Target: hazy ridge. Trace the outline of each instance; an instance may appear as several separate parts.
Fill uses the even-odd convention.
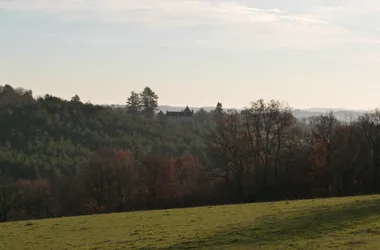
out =
[[[328,114],[329,112],[333,112],[335,117],[340,120],[348,121],[354,119],[368,111],[362,110],[355,110],[340,108],[342,109],[332,108],[319,108],[299,109],[293,108],[293,113],[296,118],[306,118],[319,115]],[[159,105],[157,109],[165,113],[167,111],[181,111],[186,107],[177,106],[163,105]],[[192,107],[188,107],[195,112],[202,109],[209,112],[216,108],[208,106],[202,107]],[[242,109],[226,108],[224,109],[229,110],[236,110],[238,111]],[[110,105],[116,107],[124,107],[124,105]]]

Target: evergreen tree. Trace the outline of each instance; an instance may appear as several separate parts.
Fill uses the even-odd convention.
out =
[[[143,111],[144,114],[148,117],[153,117],[154,115],[155,110],[157,110],[158,104],[158,97],[154,91],[149,87],[145,87],[141,94],[140,95]]]
[[[131,114],[138,114],[141,110],[141,102],[140,95],[137,93],[133,91],[132,91],[130,96],[127,100],[127,104],[126,109],[127,107],[127,112]]]
[[[214,119],[217,121],[221,120],[222,119],[224,115],[224,111],[223,108],[222,103],[218,102],[214,111],[213,110],[214,115]]]
[[[77,95],[76,95],[71,98],[71,102],[81,102],[80,97]]]

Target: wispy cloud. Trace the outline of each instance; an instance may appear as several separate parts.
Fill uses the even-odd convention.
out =
[[[0,0],[0,10],[7,11],[22,11],[54,14],[66,21],[75,22],[82,20],[111,23],[144,25],[151,27],[186,27],[190,26],[203,27],[216,27],[222,30],[230,38],[223,41],[224,45],[231,43],[237,46],[250,46],[254,44],[259,46],[294,47],[310,47],[340,44],[344,42],[377,44],[378,38],[359,28],[367,25],[371,27],[375,24],[367,17],[363,19],[363,13],[373,13],[380,10],[380,1],[368,0],[361,1],[347,0],[332,0],[329,5],[319,5],[320,1],[312,0],[302,8],[297,8],[296,0],[289,1],[290,7],[286,9],[281,7],[276,7],[276,2],[281,6],[279,0],[268,0],[273,8],[259,8],[247,1],[222,0],[218,1],[196,0],[64,0],[60,1],[54,0]],[[197,46],[204,46],[221,43],[215,37],[195,39]]]
[[[261,23],[284,22],[294,22],[306,24],[321,24],[325,22],[310,16],[296,15],[292,15],[282,10],[276,9],[262,9],[250,7],[230,0],[219,1],[189,0],[67,0],[63,1],[43,0],[0,0],[0,10],[25,11],[41,12],[61,15],[62,17],[80,19],[95,19],[108,22],[142,23],[155,25],[166,24],[178,25],[217,22]]]

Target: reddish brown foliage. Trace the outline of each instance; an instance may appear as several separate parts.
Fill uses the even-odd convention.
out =
[[[188,154],[183,156],[182,156],[176,160],[174,164],[175,168],[175,175],[176,181],[178,185],[178,196],[186,196],[191,194],[196,191],[202,181],[203,165],[193,156]]]
[[[131,159],[127,151],[106,150],[101,152],[90,160],[88,164],[84,168],[82,172],[81,177],[83,184],[85,196],[89,198],[88,203],[91,209],[95,212],[118,210],[123,210],[130,202],[131,196],[133,191],[136,187],[137,179],[137,173],[133,159]]]
[[[53,216],[52,215],[50,204],[51,199],[50,194],[50,187],[49,183],[45,180],[38,178],[40,179],[34,180],[19,180],[15,185],[19,191],[20,204],[20,208],[25,211],[28,216],[32,216],[34,218],[40,218]]]
[[[153,155],[145,158],[142,162],[141,173],[141,177],[145,185],[148,197],[152,201],[156,201],[159,199],[168,199],[172,197],[175,191],[172,187],[173,187],[174,183],[174,174],[173,170],[174,168],[172,160],[168,157],[161,155]]]

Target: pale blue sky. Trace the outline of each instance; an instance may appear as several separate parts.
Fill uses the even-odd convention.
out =
[[[380,1],[375,0],[167,0],[0,0],[0,85],[7,84],[32,89],[35,95],[49,93],[68,99],[76,93],[85,101],[102,104],[107,103],[122,104],[132,90],[139,91],[147,84],[160,96],[160,104],[202,106],[214,106],[219,100],[227,107],[242,107],[257,99],[278,99],[298,108],[318,107],[371,109],[379,106],[380,80]]]

